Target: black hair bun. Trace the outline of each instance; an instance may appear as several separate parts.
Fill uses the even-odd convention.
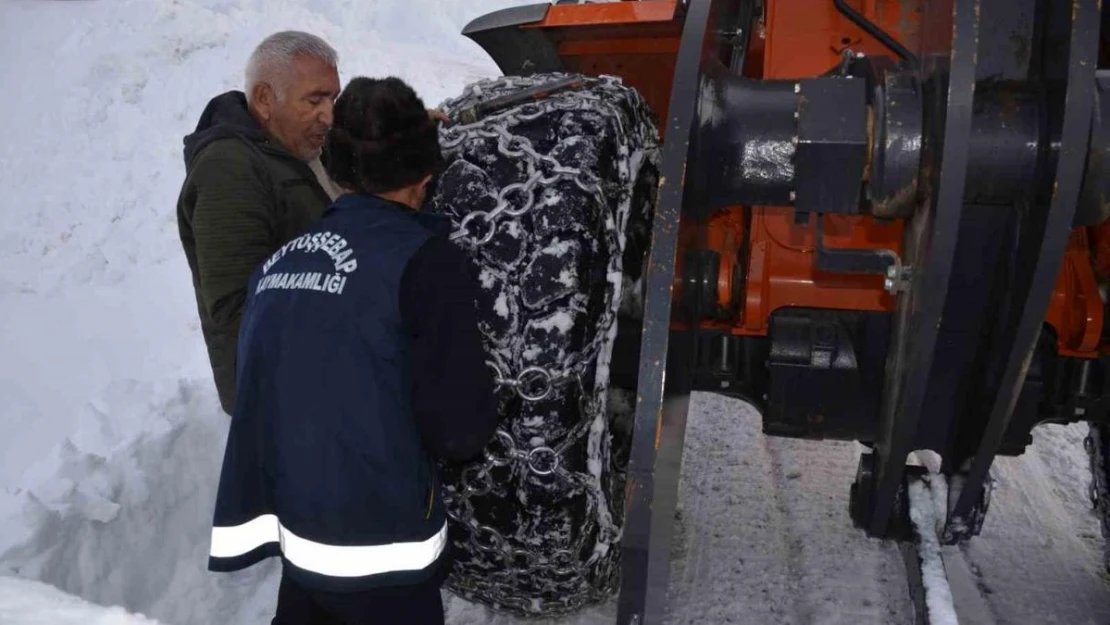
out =
[[[322,158],[325,169],[336,183],[362,193],[380,193],[393,191],[417,183],[427,175],[434,174],[443,162],[436,124],[429,116],[423,102],[409,85],[395,77],[380,79],[358,77],[351,80],[335,103],[333,127],[327,140]]]

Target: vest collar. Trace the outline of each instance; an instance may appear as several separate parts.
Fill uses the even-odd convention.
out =
[[[337,198],[333,203],[329,211],[356,209],[373,209],[382,210],[396,214],[402,214],[414,220],[437,235],[445,235],[449,233],[451,228],[451,221],[448,216],[415,210],[406,205],[370,194],[346,193]]]

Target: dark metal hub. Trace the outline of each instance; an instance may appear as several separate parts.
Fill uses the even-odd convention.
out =
[[[909,216],[917,199],[922,145],[922,89],[916,76],[912,73],[896,71],[892,62],[884,58],[865,58],[860,64],[869,83],[871,143],[866,199],[870,202],[872,214],[888,218]]]
[[[1034,192],[1042,143],[1042,119],[1044,109],[1036,94],[1023,84],[994,83],[977,88],[969,139],[969,159],[964,198],[966,203],[983,204],[1009,204],[1029,196]]]
[[[796,85],[797,99],[797,127],[798,145],[795,160],[795,178],[796,196],[793,203],[796,210],[805,212],[855,214],[861,210],[860,197],[867,159],[868,129],[866,84],[860,80],[831,78],[800,80]]]
[[[910,217],[929,172],[922,172],[923,146],[926,139],[925,92],[919,76],[884,57],[855,57],[844,67],[848,75],[791,81],[743,79],[713,64],[704,68],[699,94],[698,127],[694,141],[691,187],[711,210],[728,205],[789,205],[804,213],[858,214],[866,212],[885,219]],[[1053,166],[1059,146],[1059,126],[1046,127],[1046,103],[1029,83],[1010,80],[985,82],[977,87],[967,143],[969,149],[964,201],[977,204],[1008,204],[1032,196],[1040,169]],[[1110,216],[1110,132],[1101,121],[1110,108],[1102,92],[1110,87],[1110,73],[1099,73],[1095,114],[1077,224],[1095,224]]]

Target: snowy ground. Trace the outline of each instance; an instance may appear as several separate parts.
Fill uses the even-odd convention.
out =
[[[272,31],[293,26],[328,37],[341,53],[343,82],[357,74],[398,74],[413,83],[431,105],[460,92],[463,85],[497,70],[478,48],[457,33],[471,17],[518,2],[414,0],[116,0],[112,2],[0,2],[0,137],[0,355],[0,450],[0,623],[150,624],[119,609],[100,610],[58,590],[174,625],[269,622],[276,594],[276,570],[272,564],[228,576],[204,571],[211,509],[228,420],[218,409],[176,230],[174,206],[182,175],[181,142],[210,96],[239,85],[240,68],[253,44]],[[692,407],[680,499],[681,513],[672,582],[673,623],[910,623],[902,561],[893,546],[866,539],[850,525],[845,497],[856,467],[856,445],[770,439],[761,436],[758,415],[741,403],[699,394]],[[998,491],[982,537],[947,557],[965,569],[987,623],[1109,623],[1110,592],[1097,563],[1101,538],[1086,501],[1086,472],[1081,429],[1053,427],[1040,432],[1029,455],[997,463]],[[450,624],[516,622],[449,598]],[[608,603],[559,624],[590,625],[612,622],[616,609]]]
[[[7,625],[42,625],[46,623],[53,625],[160,625],[155,621],[126,611],[121,608],[97,606],[72,595],[67,594],[48,584],[14,577],[0,576],[0,623]]]

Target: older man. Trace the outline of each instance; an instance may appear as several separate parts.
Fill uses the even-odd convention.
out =
[[[194,132],[183,139],[186,176],[177,205],[180,238],[191,270],[202,329],[222,408],[230,415],[234,409],[236,383],[235,374],[238,332],[250,275],[260,263],[288,241],[301,234],[323,214],[336,194],[317,160],[333,121],[333,104],[340,91],[336,51],[319,37],[301,32],[278,32],[261,42],[250,57],[245,74],[245,92],[229,91],[209,101]]]

